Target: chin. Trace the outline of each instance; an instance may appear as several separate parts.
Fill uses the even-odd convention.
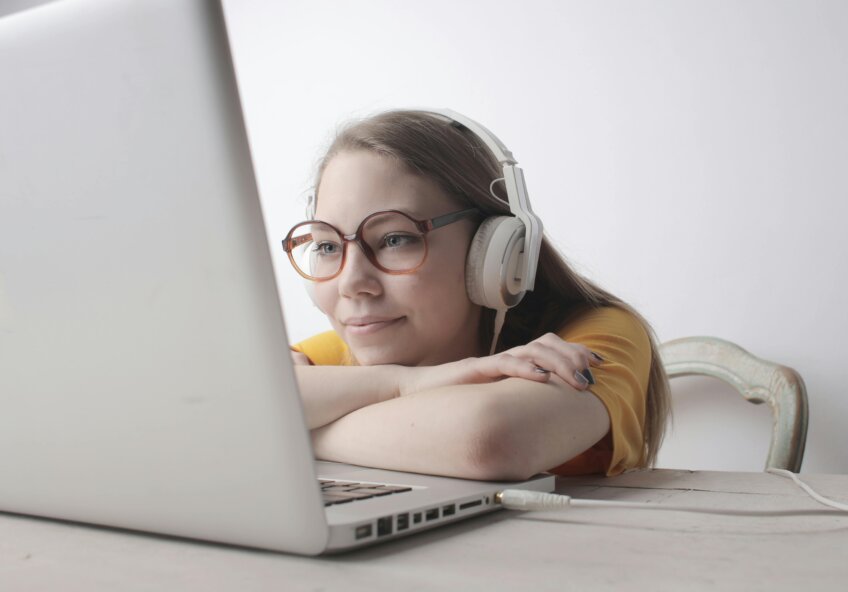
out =
[[[387,365],[391,364],[409,366],[416,365],[410,362],[411,356],[407,355],[399,355],[397,348],[351,348],[352,353],[359,365],[364,366]]]

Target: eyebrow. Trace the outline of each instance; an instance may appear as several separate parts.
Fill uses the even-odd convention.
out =
[[[414,211],[406,207],[385,207],[371,211],[362,216],[356,224],[356,227],[366,218],[374,213],[379,212],[394,210],[402,212],[417,220],[428,220],[436,216],[427,216],[423,215],[418,211]],[[317,212],[315,220],[326,222],[340,229],[342,225],[334,221],[317,216]]]

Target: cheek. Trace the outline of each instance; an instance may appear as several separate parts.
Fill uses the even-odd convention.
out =
[[[427,267],[427,276],[434,286],[438,286],[441,291],[447,294],[459,295],[466,299],[465,282],[465,273],[466,261],[465,250],[458,244],[439,252],[433,253],[432,264]]]
[[[329,286],[330,282],[313,283],[312,292],[312,299],[317,306],[326,314],[332,311],[334,307],[337,294],[337,290]]]
[[[407,288],[409,298],[420,306],[422,310],[426,310],[432,315],[449,318],[464,314],[471,304],[468,298],[465,286],[465,259],[450,258],[446,261],[433,260],[434,265],[428,265],[417,274]]]

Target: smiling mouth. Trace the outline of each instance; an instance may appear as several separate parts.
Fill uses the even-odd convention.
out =
[[[363,324],[347,324],[346,327],[347,332],[356,335],[362,335],[371,334],[377,332],[394,325],[404,319],[406,317],[397,317],[399,318]]]

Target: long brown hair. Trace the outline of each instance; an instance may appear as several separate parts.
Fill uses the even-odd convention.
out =
[[[478,208],[486,215],[510,215],[510,209],[506,198],[493,196],[489,191],[493,180],[502,177],[500,164],[476,134],[422,111],[394,110],[352,123],[341,129],[319,163],[315,181],[316,195],[324,169],[335,154],[348,150],[367,150],[399,160],[412,171],[436,181],[445,192],[459,203]],[[656,335],[648,322],[634,308],[575,272],[545,237],[542,242],[535,287],[507,314],[496,352],[529,342],[550,331],[556,332],[582,313],[599,307],[614,306],[629,312],[642,323],[650,340],[651,358],[643,437],[645,464],[651,466],[654,462],[664,434],[669,408],[669,385],[658,351]],[[495,310],[484,308],[480,328],[480,344],[489,344],[493,336]],[[502,189],[502,184],[495,184],[494,190]]]

